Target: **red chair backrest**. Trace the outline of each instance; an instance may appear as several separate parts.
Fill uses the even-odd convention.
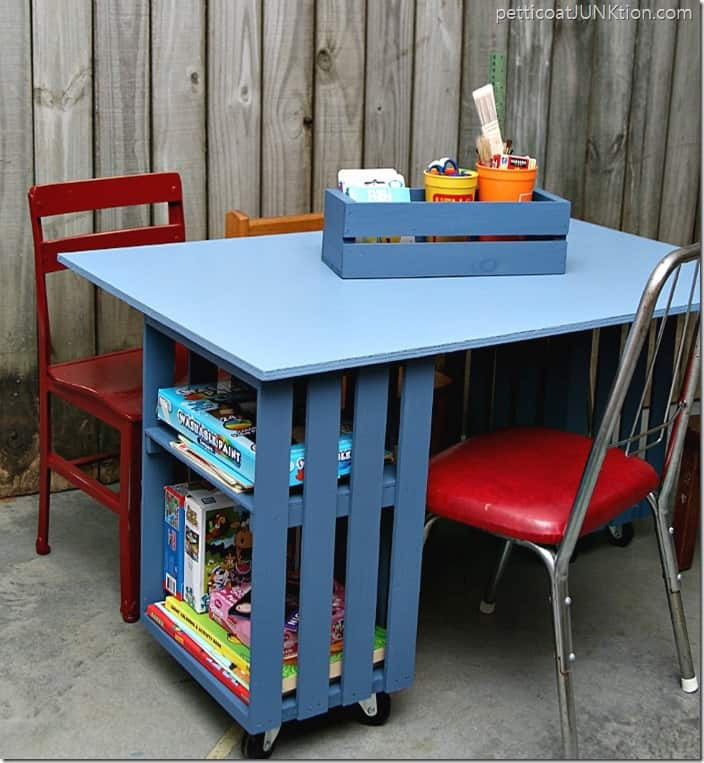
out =
[[[46,274],[66,269],[56,260],[59,253],[88,250],[186,241],[180,175],[174,172],[153,173],[83,180],[33,186],[29,189],[28,196],[34,243],[39,358],[40,368],[47,366],[50,361],[50,331],[46,284]],[[86,233],[48,240],[44,238],[42,223],[43,218],[71,213],[166,202],[168,206],[168,221],[163,224],[94,233]]]

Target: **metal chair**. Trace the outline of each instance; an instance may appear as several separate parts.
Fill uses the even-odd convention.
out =
[[[652,509],[680,669],[682,690],[692,693],[698,689],[685,621],[671,527],[671,508],[691,407],[697,393],[700,368],[699,309],[700,245],[696,244],[670,252],[657,264],[647,283],[629,333],[601,423],[594,438],[543,428],[508,429],[474,437],[446,450],[432,460],[429,472],[427,502],[430,514],[426,529],[438,517],[445,517],[494,534],[506,539],[497,568],[489,583],[481,609],[492,612],[496,588],[511,551],[516,544],[532,549],[543,561],[548,571],[554,632],[558,698],[564,756],[577,757],[578,751],[574,701],[570,669],[574,659],[570,615],[571,601],[568,584],[569,563],[579,537],[599,528],[645,498]],[[641,429],[642,413],[676,285],[691,276],[688,307],[675,357],[673,378],[662,422]],[[671,286],[630,435],[618,442],[612,442],[634,371],[646,343],[656,304],[668,281]],[[666,440],[664,467],[659,475],[639,454]],[[679,397],[675,394],[682,377]]]
[[[46,275],[66,269],[57,260],[58,253],[76,251],[185,241],[181,180],[177,172],[158,173],[84,180],[33,186],[28,193],[34,243],[38,340],[39,418],[39,509],[36,548],[38,554],[49,554],[50,473],[54,471],[119,515],[121,611],[124,621],[135,622],[139,616],[142,383],[142,350],[137,348],[52,364],[50,321],[47,296]],[[83,467],[114,457],[112,453],[100,453],[73,459],[64,458],[53,449],[51,435],[51,395],[57,396],[118,430],[120,438],[119,492],[115,492],[84,471]],[[168,203],[168,223],[144,227],[96,233],[88,233],[50,240],[44,239],[43,220],[47,217],[85,211],[164,202]],[[177,348],[176,373],[178,378],[185,372],[186,356],[184,348]]]

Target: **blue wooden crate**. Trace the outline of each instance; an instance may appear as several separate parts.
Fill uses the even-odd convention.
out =
[[[565,272],[567,241],[571,202],[540,189],[535,188],[532,202],[481,202],[447,203],[425,202],[424,188],[412,188],[410,203],[357,203],[338,190],[326,189],[325,196],[322,260],[342,278],[364,278],[560,274]],[[362,239],[379,236],[414,236],[413,242],[369,243]],[[469,236],[469,241],[432,241],[435,236]],[[510,240],[479,240],[480,236],[509,236],[522,238]]]

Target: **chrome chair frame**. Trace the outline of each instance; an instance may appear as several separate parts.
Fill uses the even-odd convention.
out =
[[[568,587],[569,566],[608,448],[626,445],[626,455],[638,453],[658,443],[669,432],[665,461],[658,488],[646,497],[652,511],[680,669],[682,689],[687,693],[698,690],[681,596],[681,590],[671,526],[671,511],[691,407],[697,393],[701,362],[698,315],[689,353],[683,352],[690,316],[698,306],[694,302],[695,288],[700,279],[700,243],[669,252],[653,270],[643,292],[634,321],[630,329],[602,419],[592,445],[569,516],[562,540],[555,549],[529,541],[506,537],[497,567],[487,587],[480,611],[490,615],[494,610],[496,589],[513,547],[519,545],[530,548],[543,560],[549,577],[555,648],[555,663],[564,758],[577,758],[578,750],[574,696],[570,671],[574,660],[570,609],[572,602]],[[663,423],[643,431],[634,423],[629,436],[614,444],[613,437],[636,366],[648,336],[656,305],[665,285],[671,278],[672,284],[663,317],[663,324],[669,314],[675,287],[683,264],[695,261],[685,323],[676,357],[674,375]],[[686,355],[687,363],[679,398],[672,414],[672,399],[681,364]],[[635,421],[639,423],[654,365],[654,357],[649,366]],[[632,443],[639,443],[652,434],[658,435],[656,441],[631,449]],[[426,537],[436,517],[429,514],[426,524]],[[654,346],[656,355],[662,336],[661,331]]]

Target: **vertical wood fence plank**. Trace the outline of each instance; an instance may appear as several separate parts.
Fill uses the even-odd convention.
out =
[[[187,237],[193,241],[207,238],[206,198],[205,41],[205,0],[160,0],[151,6],[152,42],[152,167],[154,171],[178,171],[182,180]],[[154,214],[154,222],[166,222],[166,205],[159,205]]]
[[[472,91],[490,82],[491,55],[502,57],[505,66],[508,44],[509,22],[504,20],[497,23],[497,11],[505,10],[508,4],[505,0],[485,0],[479,3],[465,3],[463,30],[463,53],[458,158],[462,166],[473,168],[476,160],[476,138],[481,132],[480,121],[472,95]],[[505,120],[501,125],[502,132],[506,128]]]
[[[274,216],[307,212],[310,208],[312,169],[313,83],[314,0],[300,0],[284,2],[280,0],[265,0],[263,13],[262,104],[261,215]]]
[[[615,22],[608,19],[599,19],[591,22],[595,25],[594,60],[600,64],[594,68],[591,83],[588,145],[586,163],[583,217],[589,221],[615,228],[620,226],[624,182],[625,160],[625,145],[627,136],[636,30],[636,22],[631,19]]]
[[[573,217],[582,217],[584,202],[583,198],[585,161],[587,144],[589,97],[592,68],[594,33],[594,22],[588,19],[556,19],[554,27],[551,82],[548,127],[549,148],[546,152],[543,182],[547,189],[569,200],[572,204],[571,213]],[[571,0],[558,0],[557,7],[563,9],[570,8]]]
[[[208,12],[208,198],[209,219],[208,232],[210,238],[223,238],[225,213],[229,209],[237,208],[252,216],[260,215],[261,61],[260,57],[261,21],[261,6],[254,0],[211,0]]]
[[[0,175],[0,228],[3,233],[3,255],[0,259],[0,281],[3,285],[3,296],[0,300],[0,324],[3,328],[3,350],[0,355],[0,497],[36,491],[38,463],[36,430],[36,367],[34,277],[32,241],[26,196],[34,178],[32,135],[32,105],[30,8],[26,0],[12,0],[4,6],[3,22],[0,26],[0,47],[3,63],[3,75],[0,79]]]
[[[413,65],[413,40],[414,6],[412,0],[389,0],[385,2],[373,2],[367,4],[364,147],[364,167],[394,167],[408,179],[410,142],[410,123]]]
[[[553,20],[536,20],[514,21],[510,24],[508,49],[506,110],[505,127],[502,132],[503,139],[512,139],[515,152],[536,157],[538,166],[538,185],[542,182],[546,152],[551,70],[550,64],[553,39]],[[546,8],[554,8],[554,0],[540,4]]]
[[[658,236],[660,240],[679,245],[689,244],[694,226],[700,174],[699,157],[701,150],[701,119],[700,115],[701,93],[701,5],[695,0],[681,0],[681,10],[691,10],[691,18],[678,20],[676,49],[670,105],[665,168],[664,172]]]
[[[667,134],[667,115],[669,109],[676,29],[676,20],[653,20],[641,19],[638,23],[628,134],[623,203],[622,230],[653,238],[657,237]],[[677,9],[678,0],[642,0],[641,6],[644,10]]]
[[[95,170],[97,177],[139,173],[150,170],[150,132],[149,21],[148,6],[140,0],[104,0],[95,4],[95,41],[94,45],[95,85]],[[141,314],[114,297],[99,290],[96,305],[97,348],[100,353],[140,345],[142,336]],[[106,230],[150,224],[150,211],[145,207],[108,210],[97,212],[97,230]]]
[[[460,77],[462,46],[462,0],[417,0],[415,36],[415,55],[412,124],[411,155],[408,182],[415,186],[423,186],[423,169],[431,160],[446,156],[456,157],[458,146],[460,98]]]
[[[93,177],[92,134],[92,10],[90,0],[73,0],[62,5],[42,0],[35,0],[33,4],[33,64],[35,176],[38,184]],[[69,271],[47,279],[48,300],[51,318],[52,359],[56,362],[93,355],[95,346],[94,286]],[[96,450],[97,440],[96,420],[55,398],[52,402],[53,443],[65,457],[75,457]],[[43,227],[47,239],[93,231],[93,212],[48,218]],[[55,477],[54,486],[65,486],[67,482]]]
[[[361,0],[318,0],[316,7],[315,110],[313,190],[311,206],[314,211],[322,211],[324,188],[336,187],[338,169],[362,166],[362,139],[364,104],[364,54],[365,2]]]

